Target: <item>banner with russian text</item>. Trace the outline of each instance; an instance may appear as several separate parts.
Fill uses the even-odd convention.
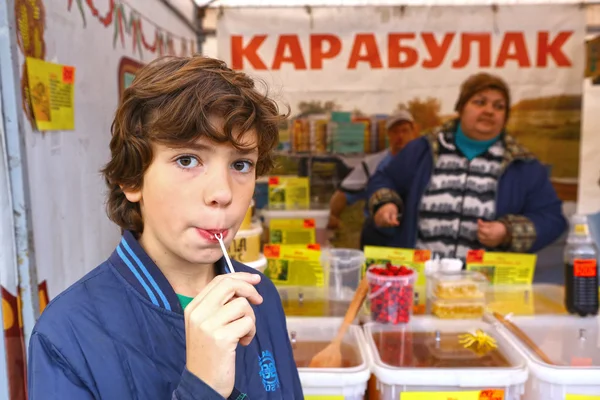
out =
[[[574,194],[578,176],[582,97],[582,84],[585,68],[585,9],[575,4],[540,5],[351,7],[227,8],[221,10],[217,27],[219,57],[230,65],[266,82],[270,92],[280,103],[291,108],[292,123],[288,128],[292,155],[308,150],[294,137],[297,131],[310,130],[317,139],[323,135],[318,125],[327,118],[349,124],[361,121],[374,121],[404,107],[412,112],[422,133],[456,115],[454,109],[461,83],[470,75],[482,71],[499,75],[509,84],[512,98],[508,130],[548,166],[557,190]],[[360,232],[362,209],[355,209],[355,223],[346,222],[344,232]],[[365,153],[379,151],[383,145],[380,137],[365,143]],[[316,179],[313,168],[311,179],[311,195],[320,196],[326,204],[330,196],[321,196],[313,190],[312,182]],[[334,153],[355,151],[358,147],[340,146]],[[311,151],[331,152],[318,143],[310,147]],[[344,134],[360,137],[360,129],[348,129]],[[331,115],[331,111],[348,112],[346,116]],[[286,157],[281,164],[290,163],[293,157]],[[309,122],[294,122],[300,116]]]

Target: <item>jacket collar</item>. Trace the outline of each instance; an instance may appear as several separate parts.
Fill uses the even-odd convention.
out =
[[[134,288],[144,297],[156,306],[176,313],[183,314],[183,310],[177,296],[172,287],[162,272],[152,260],[141,246],[131,231],[125,231],[120,242],[108,260],[133,288]],[[225,273],[225,262],[223,257],[215,263],[217,274],[221,274]]]
[[[519,143],[516,138],[509,134],[505,131],[502,135],[501,140],[505,149],[504,153],[503,168],[504,169],[514,161],[532,161],[536,159],[535,155]],[[453,119],[439,127],[426,134],[426,139],[429,144],[432,151],[434,162],[435,163],[439,155],[439,134],[443,135],[448,139],[452,138],[456,132],[459,119]]]

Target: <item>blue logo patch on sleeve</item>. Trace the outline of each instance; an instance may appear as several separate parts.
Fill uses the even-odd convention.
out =
[[[259,358],[260,374],[265,391],[270,392],[275,392],[280,386],[275,361],[273,356],[271,352],[267,350],[262,352],[262,354]]]

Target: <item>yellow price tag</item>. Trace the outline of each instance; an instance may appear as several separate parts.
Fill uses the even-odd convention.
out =
[[[408,392],[400,394],[400,400],[504,400],[504,390],[493,389],[491,390],[474,391],[454,392]]]
[[[276,209],[284,209],[288,210],[301,209],[308,209],[310,205],[310,190],[309,179],[306,177],[284,176],[273,176],[269,178],[268,195],[269,208]]]
[[[600,400],[600,395],[583,395],[571,394],[567,394],[565,400]]]
[[[316,238],[315,219],[272,219],[269,224],[269,242],[272,244],[311,244],[316,242]]]
[[[327,278],[323,272],[323,268],[320,261],[321,257],[321,252],[318,245],[283,245],[269,244],[264,246],[263,252],[267,260],[267,267],[264,273],[273,281],[275,285],[304,286],[323,287],[328,285]]]
[[[535,254],[500,253],[488,252],[481,250],[472,250],[467,253],[466,266],[467,270],[480,272],[486,276],[491,284],[504,285],[530,285],[533,281],[537,257]]]

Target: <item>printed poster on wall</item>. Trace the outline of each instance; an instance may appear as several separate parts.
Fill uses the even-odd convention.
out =
[[[524,145],[536,154],[556,178],[574,178],[578,177],[582,82],[585,66],[585,9],[576,4],[536,5],[359,7],[263,8],[227,8],[222,11],[217,28],[219,56],[232,67],[265,81],[282,106],[291,106],[292,117],[338,110],[351,112],[356,116],[388,115],[403,107],[412,112],[422,133],[455,116],[454,108],[461,83],[471,74],[484,71],[499,75],[510,85],[512,106],[508,130]]]
[[[74,120],[74,96],[75,68],[71,66],[56,64],[27,56],[27,69],[30,99],[37,129],[41,131],[62,130],[71,130],[75,129]]]

